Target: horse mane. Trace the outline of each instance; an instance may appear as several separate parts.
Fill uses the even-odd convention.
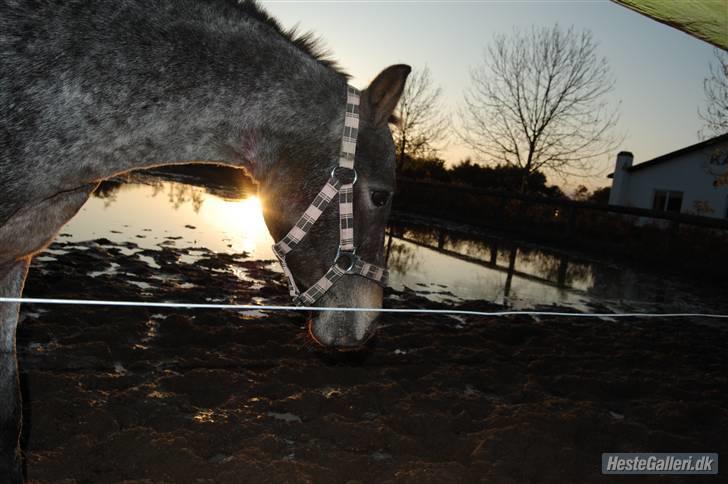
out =
[[[331,57],[331,52],[323,45],[323,41],[312,32],[300,32],[297,24],[287,30],[258,3],[258,0],[228,0],[246,15],[268,26],[301,51],[311,57],[319,63],[347,79],[350,78],[349,74],[342,70],[337,61]]]

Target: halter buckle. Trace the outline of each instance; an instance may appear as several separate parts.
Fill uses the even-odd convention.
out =
[[[336,255],[334,260],[334,264],[340,269],[346,273],[350,273],[354,267],[356,263],[358,257],[356,256],[355,251],[343,251],[339,248]],[[340,261],[345,264],[340,264]]]
[[[342,166],[337,166],[333,168],[330,176],[341,182],[342,185],[355,184],[358,178],[358,175],[355,169]]]

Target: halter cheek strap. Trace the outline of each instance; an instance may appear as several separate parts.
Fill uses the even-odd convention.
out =
[[[279,260],[289,282],[289,291],[296,304],[312,305],[317,301],[344,275],[357,275],[365,277],[385,287],[389,275],[386,269],[363,261],[356,255],[354,241],[353,187],[357,180],[357,174],[354,168],[359,122],[360,91],[347,85],[347,100],[341,149],[338,164],[332,171],[330,177],[309,206],[287,234],[273,246],[273,251]],[[338,251],[333,263],[327,271],[314,285],[302,292],[298,289],[293,275],[286,262],[286,257],[306,236],[326,208],[338,193],[340,237]]]

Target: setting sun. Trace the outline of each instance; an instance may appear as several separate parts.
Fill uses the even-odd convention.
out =
[[[224,232],[229,238],[230,250],[236,252],[243,251],[253,254],[257,257],[266,258],[273,257],[270,247],[273,242],[269,234],[262,215],[262,206],[260,198],[256,196],[251,196],[240,200],[233,200],[210,197],[206,199],[201,209],[201,215],[209,220],[210,224]]]

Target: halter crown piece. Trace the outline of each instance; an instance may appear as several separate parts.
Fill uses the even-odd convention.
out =
[[[314,305],[343,275],[356,275],[365,277],[385,287],[389,271],[376,265],[362,261],[356,253],[354,242],[353,187],[357,180],[357,174],[354,168],[359,122],[360,91],[347,85],[347,100],[341,149],[338,164],[334,167],[328,180],[309,206],[287,234],[272,247],[289,281],[289,291],[296,305]],[[340,238],[338,251],[332,264],[325,274],[312,286],[302,292],[298,288],[292,273],[286,263],[286,257],[306,236],[337,193],[339,204]]]

